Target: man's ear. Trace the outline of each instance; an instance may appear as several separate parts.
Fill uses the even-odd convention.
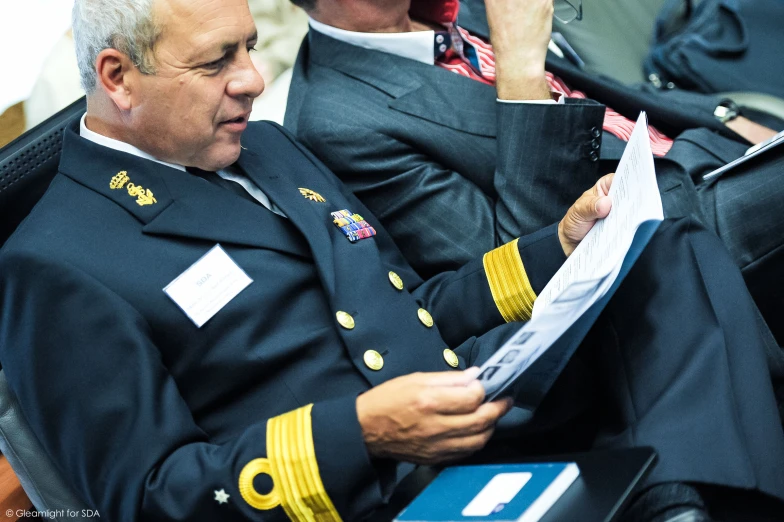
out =
[[[100,52],[96,59],[96,67],[98,87],[103,89],[121,111],[127,111],[132,107],[131,98],[131,84],[132,77],[136,68],[128,56],[115,49],[109,48]]]

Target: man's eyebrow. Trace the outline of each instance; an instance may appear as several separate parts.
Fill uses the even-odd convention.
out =
[[[223,54],[227,53],[237,48],[239,44],[239,42],[234,41],[236,42],[226,42],[222,44],[220,49]]]
[[[227,53],[239,47],[239,42],[236,41],[232,42],[226,42],[221,45],[221,53]],[[247,40],[247,42],[253,42],[258,40],[258,32],[254,31],[251,36]]]

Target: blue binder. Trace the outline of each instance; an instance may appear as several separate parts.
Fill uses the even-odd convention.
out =
[[[579,476],[579,469],[575,463],[542,463],[538,464],[517,464],[462,466],[448,468],[441,472],[409,506],[396,518],[395,522],[455,522],[476,521],[537,522]]]

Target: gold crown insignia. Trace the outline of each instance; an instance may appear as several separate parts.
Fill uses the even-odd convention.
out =
[[[310,189],[304,188],[299,188],[299,192],[307,199],[316,202],[323,203],[327,201],[321,195]]]
[[[123,188],[124,185],[129,181],[129,177],[126,171],[121,171],[113,177],[110,182],[110,186],[111,190]]]

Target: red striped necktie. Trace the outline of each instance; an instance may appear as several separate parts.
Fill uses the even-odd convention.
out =
[[[452,23],[445,23],[446,31],[437,31],[435,35],[435,61],[436,65],[462,75],[487,84],[494,85],[496,80],[494,51],[491,44]],[[635,123],[607,106],[602,129],[625,141],[629,140]],[[673,140],[653,127],[649,125],[649,133],[653,155],[663,156],[672,148]],[[547,72],[546,77],[550,90],[571,98],[587,98],[583,92],[571,89],[559,78]]]

